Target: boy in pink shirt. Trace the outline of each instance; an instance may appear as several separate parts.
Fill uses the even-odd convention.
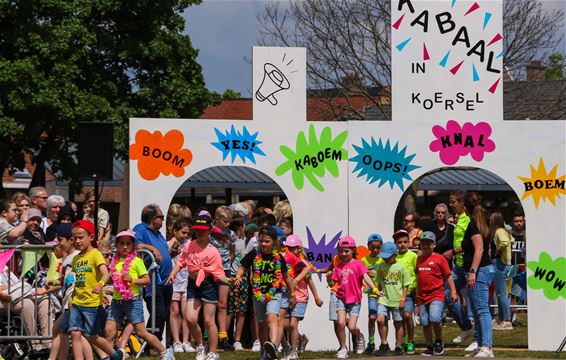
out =
[[[198,324],[199,313],[202,306],[204,317],[204,322],[208,332],[209,353],[206,357],[207,360],[216,360],[220,358],[217,353],[218,339],[218,329],[216,325],[215,317],[218,300],[218,294],[215,282],[220,281],[229,284],[229,280],[225,275],[220,254],[216,248],[209,243],[209,237],[212,232],[212,218],[206,215],[196,216],[192,229],[195,230],[197,238],[185,245],[180,259],[175,266],[168,279],[169,284],[173,284],[176,276],[182,267],[186,267],[189,273],[187,293],[187,307],[189,328],[190,334],[194,336],[197,347],[196,360],[205,360],[205,352],[201,331]]]

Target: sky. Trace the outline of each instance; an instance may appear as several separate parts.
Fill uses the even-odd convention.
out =
[[[266,0],[204,0],[202,4],[188,8],[183,15],[186,21],[186,31],[193,43],[193,47],[200,51],[197,60],[202,66],[207,88],[220,93],[227,89],[231,89],[240,92],[243,97],[251,97],[252,80],[251,69],[252,47],[257,44],[260,37],[257,27],[256,15],[264,12]],[[562,9],[566,14],[566,0],[543,0],[543,6],[548,9]],[[561,50],[566,53],[566,35],[565,35],[562,43]],[[288,1],[279,1],[282,7],[288,7]],[[563,28],[566,34],[566,16]]]

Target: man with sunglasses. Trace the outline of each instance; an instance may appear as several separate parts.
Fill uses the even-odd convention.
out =
[[[158,330],[155,334],[161,342],[166,320],[169,318],[169,311],[172,295],[172,286],[166,282],[172,270],[172,259],[168,247],[168,243],[159,230],[163,227],[164,219],[163,213],[158,204],[149,204],[143,208],[141,216],[141,223],[137,225],[133,228],[136,234],[136,245],[138,249],[144,249],[152,252],[156,259],[159,266],[156,273],[155,314],[151,314],[151,296],[146,295],[144,299],[150,315],[148,322],[149,325],[153,316],[155,316],[155,324]]]

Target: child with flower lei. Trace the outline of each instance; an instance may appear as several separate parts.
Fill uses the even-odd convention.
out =
[[[165,359],[169,360],[174,359],[174,353],[172,348],[166,349],[161,343],[156,336],[148,332],[145,326],[143,306],[143,302],[140,296],[140,287],[149,284],[150,280],[149,276],[142,259],[138,258],[135,248],[135,233],[130,229],[119,232],[116,239],[116,244],[117,252],[114,254],[109,267],[114,286],[113,299],[111,303],[105,328],[105,337],[111,344],[116,336],[117,327],[126,319],[132,324],[135,332],[152,347],[161,353],[161,359]]]
[[[268,359],[276,359],[280,336],[279,337],[278,318],[283,288],[287,286],[289,295],[289,308],[294,308],[296,302],[295,295],[295,286],[288,274],[285,259],[277,250],[275,246],[278,238],[277,233],[271,226],[262,226],[258,233],[258,241],[259,249],[254,249],[245,255],[237,272],[235,281],[238,285],[242,280],[243,274],[252,269],[252,282],[254,313],[259,324],[259,337],[263,345],[263,355]]]

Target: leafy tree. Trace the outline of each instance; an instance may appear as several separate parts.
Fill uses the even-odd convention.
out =
[[[198,117],[208,104],[220,99],[205,88],[201,67],[196,61],[197,53],[187,36],[182,34],[185,24],[179,13],[191,5],[199,4],[200,0],[133,1],[107,0],[21,0],[23,1],[0,1],[0,145],[0,169],[24,168],[23,151],[31,152],[34,163],[47,161],[54,172],[59,172],[77,188],[76,148],[78,122],[109,122],[114,124],[117,156],[126,157],[128,146],[128,117]],[[5,194],[0,186],[0,197]]]
[[[564,54],[556,53],[549,56],[547,64],[547,68],[545,74],[545,80],[555,80],[564,79],[564,70],[566,66],[566,60]]]
[[[231,89],[226,89],[222,95],[221,96],[223,100],[226,99],[237,99],[241,98],[241,93],[233,90]]]

